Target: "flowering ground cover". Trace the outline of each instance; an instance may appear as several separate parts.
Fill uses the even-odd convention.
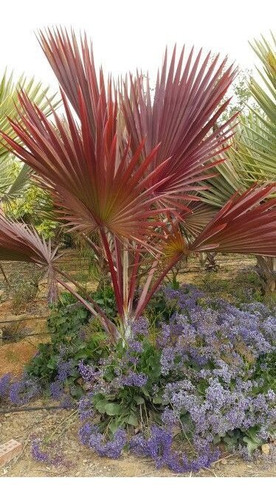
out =
[[[121,475],[165,475],[176,473],[187,474],[232,475],[227,469],[243,463],[244,469],[242,473],[232,472],[233,475],[246,475],[259,467],[255,474],[273,475],[275,410],[275,374],[274,347],[276,326],[274,305],[257,302],[240,302],[239,294],[235,303],[216,296],[212,288],[216,279],[209,279],[207,272],[200,286],[185,285],[175,289],[167,287],[162,291],[146,317],[137,321],[135,338],[126,346],[119,345],[112,352],[106,348],[103,336],[91,341],[91,324],[85,320],[73,343],[59,342],[53,348],[44,378],[36,379],[35,370],[39,372],[46,347],[34,358],[31,371],[19,381],[11,381],[7,375],[1,378],[2,405],[8,401],[14,405],[38,405],[37,399],[50,394],[52,403],[68,408],[57,412],[49,411],[46,421],[50,424],[48,429],[44,426],[45,411],[32,414],[1,415],[1,441],[5,436],[16,437],[10,433],[24,417],[30,432],[23,433],[26,446],[25,457],[2,473],[11,475],[20,469],[20,461],[27,458],[29,470],[43,470],[56,475],[118,475],[127,463],[140,465],[130,473],[125,472]],[[77,471],[72,465],[73,449],[85,461]],[[250,279],[247,288],[248,298],[257,291],[250,288]],[[91,464],[104,464],[107,469],[91,468]],[[55,445],[53,454],[52,440],[61,443],[60,449]],[[216,289],[224,288],[218,279]],[[83,350],[83,340],[89,349]],[[118,458],[113,463],[107,458]],[[255,465],[261,457],[261,465]],[[251,460],[243,462],[241,457]]]

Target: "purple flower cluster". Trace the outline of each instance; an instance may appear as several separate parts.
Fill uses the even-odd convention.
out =
[[[53,455],[53,448],[51,445],[50,448],[47,452],[44,445],[43,447],[43,441],[39,438],[34,438],[31,444],[31,454],[34,459],[38,461],[46,463],[46,464],[58,466],[62,463],[62,457],[56,453],[56,444],[54,448],[55,449],[55,453]]]
[[[173,303],[179,307],[183,312],[189,313],[192,309],[198,306],[199,299],[203,298],[204,294],[201,290],[197,289],[194,285],[189,284],[187,285],[183,285],[179,290],[175,290],[169,287],[163,289],[164,294],[166,299],[169,303]]]
[[[276,412],[275,408],[276,394],[271,390],[266,394],[251,395],[247,391],[243,390],[242,385],[238,388],[225,388],[218,380],[213,378],[204,393],[200,393],[197,385],[186,389],[180,382],[167,385],[164,396],[164,403],[170,405],[174,412],[174,418],[178,417],[179,421],[185,414],[185,422],[183,425],[185,432],[192,433],[192,437],[193,441],[202,440],[213,441],[216,436],[224,437],[230,431],[237,429],[245,431],[256,426],[265,429],[272,427],[276,420]],[[166,412],[162,420],[168,424],[168,417]]]
[[[84,424],[81,428],[79,432],[79,436],[82,444],[87,445],[93,450],[97,452],[100,456],[104,456],[115,459],[121,455],[123,449],[127,443],[127,435],[125,430],[121,429],[117,429],[113,436],[112,440],[106,440],[103,434],[98,430],[97,426],[93,425],[92,426],[89,422]]]
[[[94,450],[101,456],[106,456],[110,458],[116,459],[121,455],[122,451],[125,446],[127,442],[127,438],[126,431],[122,429],[118,429],[114,434],[113,439],[109,441],[104,441],[103,435],[99,432],[92,433],[89,440],[89,446]]]
[[[0,399],[5,399],[8,395],[12,377],[10,373],[3,375],[0,379]]]
[[[73,361],[72,359],[66,360],[60,359],[58,365],[58,369],[57,380],[60,382],[65,382],[70,375],[71,375],[73,367],[74,367]]]
[[[130,448],[132,452],[138,455],[147,456],[151,457],[154,461],[157,468],[165,466],[177,473],[183,473],[192,471],[195,472],[199,471],[203,467],[207,467],[220,456],[218,450],[213,451],[210,446],[201,447],[200,453],[195,459],[190,459],[185,453],[174,450],[173,443],[173,436],[172,432],[160,427],[154,426],[151,429],[151,435],[147,440],[141,435],[134,436],[130,441]]]
[[[249,443],[247,450],[252,450],[251,436],[256,445],[271,437],[276,420],[276,394],[265,374],[271,367],[270,355],[275,352],[276,316],[273,311],[263,304],[246,304],[238,308],[222,300],[207,299],[201,291],[190,285],[177,290],[167,289],[163,291],[168,307],[170,320],[162,324],[153,344],[148,320],[142,317],[132,325],[132,337],[127,346],[118,343],[110,353],[97,362],[80,361],[77,368],[75,359],[71,359],[71,351],[63,345],[59,350],[57,367],[54,373],[55,377],[49,387],[52,398],[59,400],[64,407],[70,407],[72,403],[68,379],[78,380],[78,372],[84,382],[78,388],[87,391],[79,400],[79,417],[82,423],[79,433],[80,441],[102,456],[118,458],[127,444],[134,453],[152,457],[157,467],[165,466],[178,473],[197,470],[207,466],[219,456],[214,444],[222,441],[226,443],[234,435],[235,447],[245,453],[245,443]],[[18,381],[13,382],[8,374],[0,379],[0,398],[10,397],[12,404],[25,404],[39,393],[39,384],[25,375]],[[32,446],[32,455],[38,460],[53,464],[58,462],[58,457],[52,457],[41,440],[35,439]],[[143,433],[128,438],[124,427],[111,434],[118,425],[125,426],[130,435],[132,429],[143,428],[145,421],[157,421],[159,426],[154,426]],[[176,450],[176,435],[183,438],[183,443]]]
[[[257,358],[261,355],[275,351],[276,329],[276,318],[267,307],[261,304],[254,306],[244,306],[242,310],[222,300],[211,301],[207,300],[199,304],[197,299],[202,298],[191,286],[187,292],[187,286],[183,290],[171,290],[168,297],[177,301],[178,311],[172,317],[169,324],[163,324],[158,341],[159,346],[163,348],[161,358],[162,372],[165,376],[173,372],[178,373],[184,368],[183,361],[193,363],[199,367],[207,369],[205,375],[215,375],[227,382],[243,373],[244,367],[247,362],[253,366]]]
[[[74,407],[75,405],[73,398],[70,395],[65,389],[64,383],[59,380],[55,380],[55,381],[51,383],[49,387],[50,391],[50,395],[54,400],[59,401],[61,407],[65,409],[69,409]]]
[[[132,325],[132,334],[133,338],[142,337],[147,337],[149,334],[149,323],[146,317],[141,317],[135,321]]]
[[[78,406],[80,420],[83,421],[89,419],[87,418],[92,419],[95,413],[92,407],[93,406],[92,401],[93,394],[92,393],[88,393],[80,399],[79,404],[79,408]]]
[[[272,389],[265,389],[262,377],[254,377],[257,359],[275,351],[275,318],[271,310],[261,304],[249,305],[238,308],[222,300],[205,299],[204,294],[190,285],[178,290],[165,289],[166,300],[176,308],[169,322],[162,325],[156,340],[156,351],[159,356],[161,376],[152,383],[150,373],[144,372],[141,363],[145,347],[141,337],[143,330],[148,333],[148,324],[143,318],[136,324],[137,330],[125,350],[111,353],[109,357],[102,360],[96,368],[80,363],[79,368],[84,381],[89,382],[92,393],[80,401],[80,416],[84,423],[80,432],[81,440],[100,454],[119,456],[120,443],[125,442],[125,438],[120,441],[120,433],[110,442],[106,443],[102,435],[91,423],[95,415],[93,404],[94,395],[100,394],[117,404],[127,388],[147,390],[141,396],[148,393],[154,404],[156,399],[161,416],[162,427],[152,427],[150,439],[138,434],[130,440],[130,447],[134,452],[152,457],[158,467],[165,465],[176,472],[195,471],[207,466],[217,457],[217,451],[213,451],[213,444],[238,431],[244,437],[248,437],[253,428],[257,439],[269,438],[276,420],[275,393]],[[174,432],[187,437],[197,456],[191,458],[174,450]],[[139,392],[133,392],[134,401]]]
[[[41,391],[40,386],[36,380],[29,378],[26,374],[21,379],[10,384],[9,393],[9,398],[12,404],[20,406],[28,403],[32,399],[38,396]]]
[[[97,375],[98,374],[98,370],[93,366],[91,365],[87,365],[81,360],[78,366],[79,370],[81,376],[85,382],[92,382]]]
[[[146,385],[148,378],[145,374],[141,373],[137,373],[133,372],[130,371],[128,375],[121,378],[121,385],[124,386],[131,386],[142,387],[145,385]]]

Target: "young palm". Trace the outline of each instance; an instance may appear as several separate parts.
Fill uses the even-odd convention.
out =
[[[111,78],[106,82],[101,69],[97,76],[92,51],[85,36],[78,45],[75,34],[60,30],[52,30],[40,35],[42,47],[60,83],[65,115],[62,117],[53,111],[54,123],[22,91],[19,95],[21,108],[20,120],[9,121],[18,140],[4,133],[3,137],[18,157],[29,165],[41,178],[52,194],[61,216],[71,228],[84,236],[97,256],[104,257],[108,267],[117,305],[119,324],[113,324],[91,297],[73,291],[60,272],[58,281],[74,293],[99,318],[114,340],[121,336],[128,338],[131,334],[131,324],[144,310],[152,295],[170,270],[181,258],[192,252],[215,248],[221,251],[275,255],[276,227],[275,201],[262,202],[276,187],[270,186],[250,189],[241,195],[236,194],[207,225],[203,230],[191,208],[201,188],[200,183],[211,176],[210,170],[221,161],[221,155],[233,133],[233,119],[213,130],[214,125],[227,106],[227,102],[220,104],[223,97],[234,77],[235,71],[217,58],[211,61],[210,54],[202,60],[201,51],[193,57],[193,50],[185,58],[183,50],[177,60],[175,50],[169,63],[166,54],[161,72],[157,77],[154,97],[148,87],[144,88],[142,75],[131,76],[117,88]],[[262,231],[257,231],[258,224],[262,224]]]

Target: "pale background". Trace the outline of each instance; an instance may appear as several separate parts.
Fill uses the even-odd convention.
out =
[[[55,79],[36,39],[35,31],[46,26],[60,25],[86,31],[93,42],[96,62],[103,65],[105,72],[111,71],[115,76],[140,68],[153,74],[160,65],[166,44],[171,49],[176,42],[179,48],[185,43],[189,48],[193,45],[220,52],[224,57],[227,53],[231,62],[236,61],[242,69],[251,69],[256,61],[256,57],[248,43],[262,34],[267,35],[274,27],[276,10],[273,0],[197,0],[74,0],[9,0],[1,1],[0,9],[1,20],[0,31],[0,77],[6,68],[15,70],[15,76],[23,72],[55,87]]]

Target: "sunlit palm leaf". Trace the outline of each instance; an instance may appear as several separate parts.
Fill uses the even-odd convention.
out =
[[[13,182],[13,178],[11,176],[11,171],[13,167],[14,163],[11,159],[11,155],[8,154],[0,158],[0,199],[4,195],[9,188],[12,182]]]
[[[201,200],[208,204],[219,208],[223,206],[236,191],[242,190],[242,181],[237,169],[233,167],[236,166],[236,157],[234,156],[235,163],[233,163],[232,152],[232,147],[223,153],[222,162],[213,169],[215,176],[204,182],[208,189],[204,190],[200,195]]]
[[[235,167],[240,177],[241,182],[248,185],[257,181],[274,181],[276,177],[276,124],[275,124],[273,133],[270,129],[257,115],[252,113],[246,117],[242,117],[241,122],[241,127],[236,139],[233,144],[233,148],[228,153],[230,160]]]
[[[263,67],[262,70],[257,69],[264,85],[261,86],[255,79],[251,79],[250,86],[250,90],[261,108],[272,123],[276,124],[276,50],[276,41],[274,36],[271,32],[271,43],[268,42],[263,36],[261,40],[254,40],[254,42],[251,46],[262,63]]]
[[[22,194],[28,186],[31,172],[29,167],[26,165],[21,166],[17,165],[15,161],[9,156],[4,156],[0,161],[0,202],[8,203],[10,202]],[[19,171],[15,177],[14,170],[18,170],[19,167]]]
[[[219,165],[216,170],[221,174],[207,181],[208,190],[200,196],[208,203],[221,207],[233,193],[238,190],[242,191],[256,182],[273,182],[276,178],[276,63],[275,40],[272,34],[272,44],[268,43],[263,37],[261,41],[255,41],[252,46],[263,65],[259,73],[263,82],[261,86],[256,80],[251,79],[249,86],[250,90],[258,105],[248,113],[240,117],[240,123],[231,146],[224,154],[226,161],[224,166]]]
[[[252,109],[250,114],[246,117],[242,117],[240,137],[237,140],[235,149],[237,161],[240,165],[241,176],[245,179],[245,182],[264,180],[270,180],[274,181],[276,177],[276,60],[275,39],[272,34],[272,43],[270,44],[262,37],[261,41],[255,41],[252,47],[261,61],[263,66],[258,72],[262,79],[262,86],[255,79],[251,79],[250,84],[250,89],[259,107],[259,110]]]

